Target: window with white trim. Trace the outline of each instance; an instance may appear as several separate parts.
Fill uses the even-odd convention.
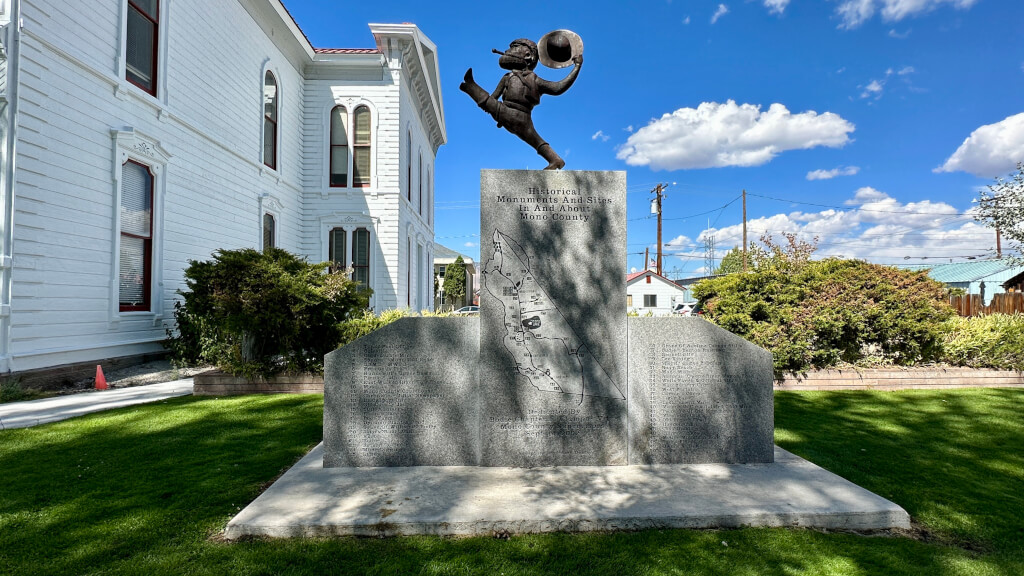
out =
[[[644,297],[644,306],[642,307],[648,308],[652,308],[657,307],[657,295],[645,294]]]
[[[411,131],[407,130],[406,146],[407,182],[407,199],[411,204],[412,198],[412,191],[413,187],[412,176],[412,148]]]
[[[329,186],[334,187],[348,187],[349,148],[348,143],[348,114],[345,106],[334,106],[331,112],[330,129],[330,177]]]
[[[418,167],[417,171],[418,177],[418,205],[419,203],[418,211],[421,217],[423,214],[423,167],[422,152],[420,152],[418,156]]]
[[[265,74],[263,95],[264,109],[263,132],[263,164],[272,169],[277,169],[278,157],[277,145],[279,110],[278,84],[272,72],[268,70]]]
[[[333,264],[333,268],[344,270],[348,267],[349,260],[346,248],[347,242],[347,231],[342,228],[335,228],[330,231],[329,242],[329,259]]]
[[[353,116],[354,131],[352,152],[353,156],[353,187],[370,187],[372,179],[372,164],[371,160],[372,152],[371,121],[370,109],[364,105],[356,107]]]
[[[265,213],[263,217],[263,251],[266,251],[276,246],[276,220],[273,214],[269,213]]]
[[[364,228],[359,228],[353,231],[352,238],[352,279],[360,284],[363,288],[370,288],[370,233],[368,229]]]
[[[128,311],[147,311],[151,310],[152,274],[153,209],[154,176],[148,167],[130,159],[122,165],[120,204],[119,283],[119,310],[123,312]]]
[[[128,0],[125,53],[125,79],[155,97],[157,90],[157,73],[159,22],[159,0]]]

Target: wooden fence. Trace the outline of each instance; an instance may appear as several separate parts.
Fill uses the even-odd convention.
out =
[[[1024,314],[1024,292],[1015,292],[1013,293],[1003,293],[994,295],[990,304],[985,306],[980,295],[950,296],[950,304],[961,316],[968,317],[981,316],[998,313],[1009,314]]]

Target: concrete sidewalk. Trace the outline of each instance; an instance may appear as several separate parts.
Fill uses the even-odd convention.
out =
[[[173,397],[191,395],[193,390],[193,379],[189,378],[170,382],[101,391],[88,392],[24,402],[0,404],[0,430],[29,427],[35,425],[58,421],[100,411],[157,401]]]

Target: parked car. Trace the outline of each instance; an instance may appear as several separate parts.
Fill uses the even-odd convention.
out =
[[[694,302],[690,303],[680,303],[675,305],[672,312],[674,315],[689,316],[693,314],[693,312],[697,307],[697,303]]]
[[[474,305],[469,306],[465,306],[453,312],[454,315],[479,315],[479,307]]]

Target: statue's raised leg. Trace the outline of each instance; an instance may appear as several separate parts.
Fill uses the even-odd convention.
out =
[[[548,166],[543,169],[545,170],[560,170],[565,166],[565,162],[553,149],[549,144],[544,143],[536,150],[543,158],[549,162]]]

